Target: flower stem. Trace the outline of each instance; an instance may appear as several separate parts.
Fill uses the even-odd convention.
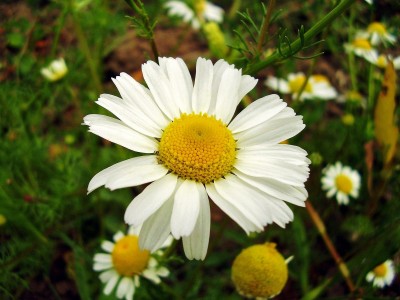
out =
[[[343,0],[334,8],[319,21],[312,26],[309,30],[305,32],[304,37],[304,43],[306,44],[326,27],[334,21],[338,17],[356,1],[354,0]],[[246,74],[255,74],[269,65],[275,63],[284,59],[279,52],[280,51],[275,51],[272,55],[268,57],[264,60],[249,66],[246,70]],[[290,49],[297,49],[297,52],[301,50],[301,46],[302,42],[300,38],[298,38],[290,44]]]
[[[265,18],[264,18],[258,41],[257,46],[257,51],[259,54],[262,50],[262,48],[265,38],[266,34],[267,34],[270,22],[272,12],[275,6],[275,0],[270,0],[269,3],[268,8],[266,12]]]
[[[337,251],[332,242],[328,234],[327,234],[325,226],[317,211],[313,207],[309,199],[306,203],[306,208],[313,222],[320,234],[323,239],[326,246],[331,255],[334,259],[351,293],[353,293],[356,289],[354,284],[350,276],[350,273],[345,263]]]

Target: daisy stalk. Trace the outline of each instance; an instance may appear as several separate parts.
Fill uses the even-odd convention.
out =
[[[298,38],[287,47],[290,49],[295,49],[295,53],[301,50],[304,44],[306,44],[326,27],[330,24],[346,10],[356,1],[354,0],[343,0],[324,17],[308,30],[304,33],[304,37]],[[250,75],[255,74],[269,65],[275,63],[284,59],[279,52],[280,51],[275,51],[272,55],[268,57],[264,60],[249,66],[246,70],[245,73]]]
[[[265,39],[266,34],[267,34],[270,22],[272,12],[275,6],[275,0],[270,0],[269,3],[268,8],[266,12],[265,18],[264,18],[257,45],[257,49],[259,53],[261,53],[263,44]]]
[[[306,209],[314,224],[323,239],[326,246],[331,255],[335,261],[351,293],[353,293],[356,289],[354,284],[350,276],[350,272],[346,264],[340,255],[337,251],[328,234],[325,226],[321,218],[318,213],[314,208],[309,199],[305,204]]]

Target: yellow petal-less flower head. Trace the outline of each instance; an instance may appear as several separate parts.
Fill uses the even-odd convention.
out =
[[[232,266],[232,279],[238,293],[245,297],[249,298],[266,299],[271,298],[279,294],[286,284],[288,277],[288,269],[284,258],[276,249],[276,244],[272,243],[265,243],[251,246],[243,250],[235,259]]]
[[[348,126],[352,126],[354,124],[355,120],[354,116],[352,114],[348,113],[344,115],[343,115],[341,119],[343,123],[344,124]]]
[[[0,214],[0,226],[5,224],[7,221],[6,217],[2,214]]]

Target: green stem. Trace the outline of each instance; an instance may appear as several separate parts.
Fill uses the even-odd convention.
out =
[[[304,37],[304,43],[307,43],[338,17],[356,1],[354,0],[343,0],[334,8],[322,19],[319,21],[307,31],[305,32]],[[268,57],[264,60],[254,64],[250,66],[246,69],[246,74],[255,74],[263,69],[268,66],[279,61],[283,60],[283,58],[277,50],[272,55]],[[302,42],[300,38],[298,38],[290,44],[290,49],[298,49],[297,51],[301,50],[301,44]]]
[[[357,72],[357,69],[355,65],[354,55],[350,50],[348,53],[349,70],[352,88],[353,93],[354,92],[358,92]],[[355,16],[354,14],[354,10],[350,10],[349,27],[349,33],[348,42],[350,43],[353,38],[353,21]]]
[[[266,34],[268,30],[270,22],[272,12],[275,6],[275,0],[270,0],[269,3],[265,18],[264,19],[260,33],[259,39],[257,45],[257,52],[260,53],[262,49],[263,44],[265,39]]]
[[[228,17],[231,19],[233,19],[239,10],[241,5],[241,0],[234,0],[232,6],[231,4],[231,8],[229,10]]]

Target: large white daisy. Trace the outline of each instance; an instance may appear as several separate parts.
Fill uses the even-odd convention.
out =
[[[138,236],[140,231],[140,227],[136,228],[130,227],[126,236],[119,230],[113,237],[114,242],[108,241],[104,241],[101,246],[106,253],[95,253],[93,269],[96,271],[101,271],[99,278],[105,285],[103,292],[106,295],[110,295],[116,286],[116,297],[121,299],[132,300],[136,290],[140,285],[140,278],[143,277],[158,285],[161,281],[160,277],[164,277],[169,275],[169,271],[164,267],[159,265],[155,257],[147,250],[140,250],[138,242]],[[168,238],[163,246],[166,246],[171,240]],[[158,255],[162,254],[160,249]]]
[[[176,240],[182,238],[185,254],[190,259],[204,259],[207,251],[210,229],[210,210],[208,196],[248,233],[262,231],[265,226],[274,222],[283,227],[293,219],[293,213],[284,201],[303,207],[307,194],[304,184],[309,174],[309,161],[306,151],[296,146],[278,143],[294,136],[304,129],[303,120],[276,95],[270,95],[257,100],[242,111],[232,120],[236,109],[241,100],[256,85],[257,80],[221,60],[214,64],[209,60],[198,58],[196,68],[196,78],[193,85],[188,68],[180,58],[159,58],[159,65],[150,60],[141,67],[148,89],[124,73],[113,80],[123,98],[105,94],[101,95],[97,103],[111,112],[119,119],[101,115],[89,115],[84,118],[84,123],[89,126],[89,131],[134,151],[147,154],[120,162],[98,173],[90,182],[88,188],[89,193],[102,185],[113,190],[152,182],[129,205],[125,214],[125,221],[135,227],[143,224],[139,240],[141,248],[153,250],[158,248],[171,233]]]
[[[348,166],[343,166],[341,162],[337,162],[333,165],[328,165],[323,171],[323,176],[321,179],[322,185],[322,189],[327,190],[327,197],[330,198],[336,195],[336,198],[339,204],[343,204],[345,205],[349,204],[349,196],[356,198],[358,197],[361,183],[361,178],[358,172],[354,170]]]
[[[372,282],[373,286],[381,288],[391,285],[394,279],[395,275],[394,265],[392,260],[387,260],[381,264],[377,266],[371,271],[367,273],[366,278],[367,282]]]

